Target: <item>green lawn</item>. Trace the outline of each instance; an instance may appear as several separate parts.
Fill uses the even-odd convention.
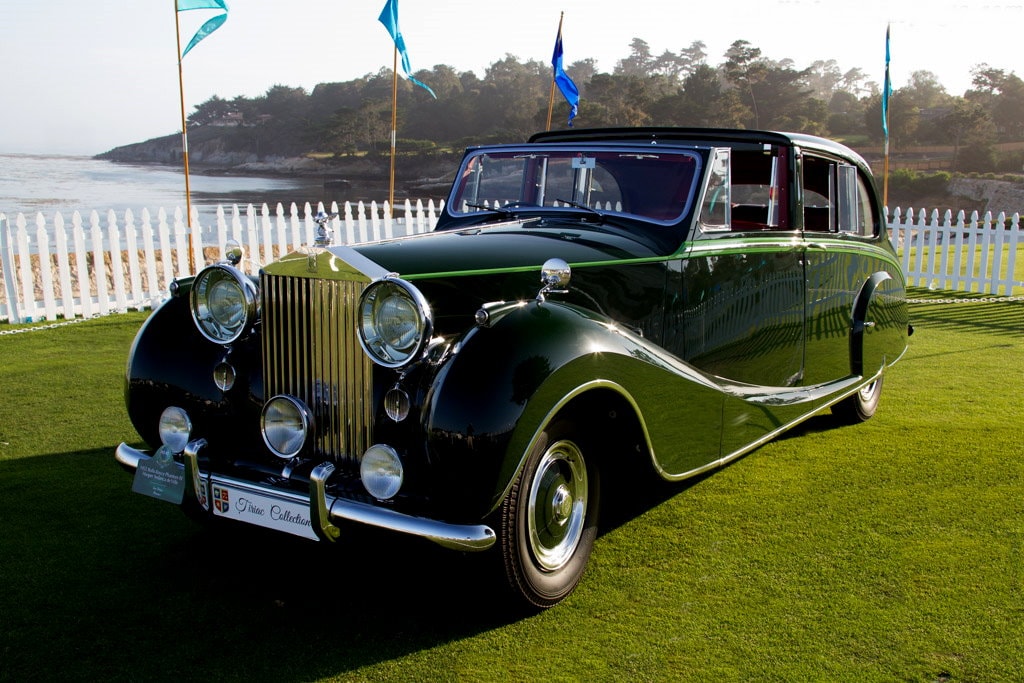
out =
[[[130,493],[130,477],[112,461],[117,442],[137,439],[124,413],[121,390],[124,362],[142,314],[115,316],[34,333],[0,337],[0,680],[535,681],[1019,681],[1024,678],[1024,448],[1021,443],[1024,378],[1024,302],[912,305],[916,331],[909,354],[886,376],[883,403],[874,419],[860,426],[833,428],[827,415],[814,418],[801,429],[698,481],[650,490],[642,502],[613,512],[579,590],[562,605],[534,617],[511,615],[494,599],[485,558],[464,556],[416,542],[361,536],[333,548],[244,527],[229,536],[191,522],[172,506]],[[914,289],[914,298],[949,294]]]

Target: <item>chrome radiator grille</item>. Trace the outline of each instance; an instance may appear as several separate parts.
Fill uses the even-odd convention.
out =
[[[372,422],[372,364],[361,348],[356,336],[358,299],[364,285],[358,282],[262,274],[262,301],[264,380],[266,399],[282,393],[301,399],[312,411],[315,423],[313,448],[316,456],[339,462],[355,462],[368,447]]]

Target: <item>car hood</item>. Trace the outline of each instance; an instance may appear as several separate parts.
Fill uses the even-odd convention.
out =
[[[488,272],[536,270],[549,258],[560,258],[571,264],[592,264],[653,257],[657,255],[653,249],[634,239],[622,229],[575,223],[563,223],[541,227],[538,222],[527,221],[488,227],[477,227],[456,231],[437,232],[352,247],[355,251],[388,271],[410,279],[453,274],[480,274]]]

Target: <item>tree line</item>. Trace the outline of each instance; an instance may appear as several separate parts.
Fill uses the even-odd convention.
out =
[[[682,50],[654,55],[645,41],[634,37],[628,55],[617,62],[611,73],[599,72],[593,59],[578,60],[565,69],[580,89],[581,101],[575,127],[632,126],[699,126],[751,128],[801,132],[841,139],[855,147],[882,143],[881,86],[858,68],[843,71],[834,60],[820,60],[801,70],[790,59],[772,60],[744,39],[733,42],[716,66],[709,63],[705,44],[698,40]],[[262,96],[225,99],[215,96],[197,106],[189,118],[190,127],[220,127],[225,151],[247,151],[262,155],[296,156],[313,152],[338,155],[383,154],[390,149],[392,84],[391,69],[385,69],[345,82],[317,84],[310,93],[300,87],[273,85]],[[400,152],[459,151],[468,144],[521,141],[546,126],[552,75],[550,64],[535,60],[523,61],[510,54],[488,66],[483,77],[445,65],[417,72],[415,77],[431,86],[437,98],[401,79],[398,85],[398,134]],[[918,146],[953,146],[955,171],[1020,171],[1024,152],[995,153],[997,143],[1024,140],[1024,82],[1015,73],[981,64],[973,69],[972,87],[960,96],[950,94],[930,71],[914,71],[907,85],[892,92],[888,105],[890,141],[893,152]],[[556,90],[552,127],[566,127],[568,107]]]

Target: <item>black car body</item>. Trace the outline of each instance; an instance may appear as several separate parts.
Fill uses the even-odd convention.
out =
[[[555,604],[571,592],[582,574],[596,533],[601,479],[648,467],[666,480],[679,480],[722,466],[826,407],[850,423],[874,414],[886,370],[904,354],[909,331],[902,271],[887,237],[870,169],[845,146],[807,135],[735,130],[649,128],[563,131],[537,134],[528,143],[467,149],[442,217],[428,234],[354,246],[330,246],[328,238],[263,268],[257,280],[222,262],[176,284],[173,297],[150,317],[136,339],[127,370],[126,401],[133,424],[154,452],[121,444],[115,457],[135,474],[135,490],[179,503],[203,515],[224,516],[330,542],[350,522],[424,537],[448,547],[501,553],[507,579],[517,595],[539,608]]]

